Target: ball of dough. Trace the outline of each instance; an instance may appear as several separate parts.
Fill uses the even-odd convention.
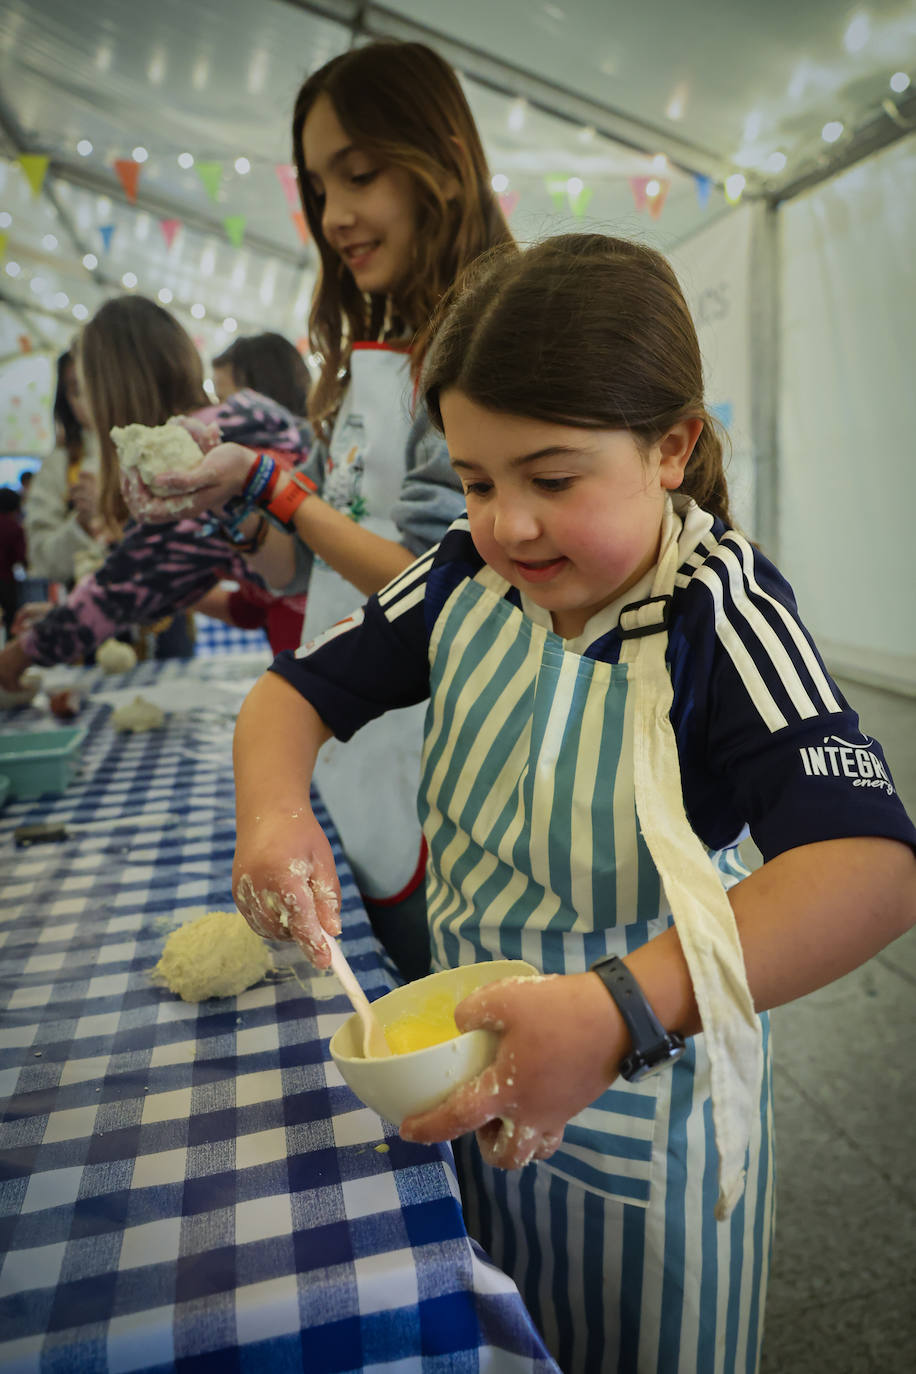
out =
[[[204,455],[194,438],[181,424],[170,422],[162,426],[150,427],[139,424],[111,428],[111,436],[116,448],[121,466],[126,469],[137,468],[143,480],[149,484],[154,484],[156,477],[166,472],[189,470],[200,463]]]
[[[131,645],[115,639],[108,639],[103,642],[96,651],[96,663],[102,668],[104,672],[112,674],[126,672],[136,666],[138,659],[135,651]]]
[[[166,941],[162,956],[151,974],[154,981],[165,985],[187,1003],[234,996],[258,982],[274,967],[272,959],[266,943],[253,932],[239,912],[213,911],[189,922],[171,933]]]
[[[125,471],[136,469],[144,484],[155,493],[157,477],[166,472],[187,471],[197,466],[204,456],[200,448],[189,432],[180,423],[169,421],[166,425],[155,427],[133,424],[123,427],[114,427],[110,432],[117,451],[120,464]],[[177,515],[193,502],[187,494],[172,497],[156,496],[157,503]],[[134,515],[143,519],[146,504],[137,493],[131,504]]]
[[[165,720],[165,714],[159,706],[139,695],[131,702],[116,708],[111,715],[111,723],[117,731],[138,733],[161,728]]]

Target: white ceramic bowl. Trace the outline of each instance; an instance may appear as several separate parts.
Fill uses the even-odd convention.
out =
[[[437,1045],[385,1058],[364,1058],[362,1024],[355,1013],[339,1028],[330,1041],[330,1053],[344,1080],[363,1103],[397,1126],[407,1116],[433,1108],[455,1088],[478,1074],[496,1057],[499,1035],[485,1030],[470,1031]],[[500,960],[463,966],[433,974],[392,991],[371,1004],[384,1027],[420,1007],[431,992],[453,995],[455,1006],[477,988],[505,978],[536,975],[538,970],[522,960]]]

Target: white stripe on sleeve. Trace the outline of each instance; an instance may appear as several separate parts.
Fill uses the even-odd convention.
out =
[[[810,676],[827,710],[834,713],[840,712],[841,707],[832,690],[831,685],[818,659],[798,622],[784,606],[760,587],[754,575],[754,555],[750,542],[736,532],[730,532],[727,538],[736,544],[740,551],[746,580],[752,592],[773,606],[786,627]]]

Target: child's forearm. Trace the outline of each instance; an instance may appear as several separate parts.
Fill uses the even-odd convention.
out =
[[[327,502],[316,496],[302,501],[294,515],[296,532],[307,546],[364,596],[373,595],[413,562],[415,556],[401,544],[368,530]]]
[[[310,808],[309,795],[310,783],[319,749],[332,733],[308,701],[276,673],[268,672],[256,684],[243,703],[236,724],[233,751],[236,791],[237,824],[239,836],[272,814]]]
[[[795,1000],[853,971],[916,923],[916,857],[906,845],[893,840],[865,837],[827,841],[790,850],[767,863],[729,892],[742,945],[750,990],[758,1013]],[[671,928],[625,958],[665,1028],[690,1035],[702,1029],[687,966],[675,928]]]
[[[246,559],[250,567],[256,572],[273,588],[282,588],[288,585],[295,573],[296,562],[292,536],[278,529],[271,527],[260,550]]]

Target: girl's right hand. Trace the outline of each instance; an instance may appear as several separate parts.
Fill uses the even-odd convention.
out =
[[[33,660],[24,652],[17,640],[10,640],[0,651],[0,687],[9,692],[14,693],[26,690],[26,685],[21,681],[23,673],[33,664]]]
[[[135,468],[121,474],[122,493],[132,515],[141,522],[163,522],[199,516],[209,511],[220,511],[229,500],[242,492],[255,457],[252,450],[235,443],[224,443],[211,448],[199,464],[187,471],[162,473],[153,486],[143,482]]]
[[[340,888],[330,844],[310,809],[306,805],[281,818],[274,814],[255,818],[240,829],[233,869],[233,894],[238,908],[256,933],[266,939],[295,940],[317,970],[327,968],[330,962],[328,938],[340,935]]]
[[[10,633],[13,638],[23,635],[54,608],[52,602],[32,602],[22,605],[17,611],[12,624]]]

